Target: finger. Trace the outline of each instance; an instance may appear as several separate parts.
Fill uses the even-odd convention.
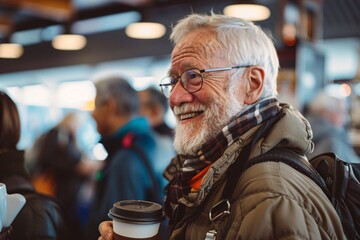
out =
[[[112,228],[112,221],[105,221],[100,223],[98,229],[101,235],[102,240],[111,240],[113,239]]]
[[[112,222],[108,221],[104,221],[100,223],[98,227],[98,230],[103,237],[103,235],[104,233],[110,230],[108,229],[112,227]]]

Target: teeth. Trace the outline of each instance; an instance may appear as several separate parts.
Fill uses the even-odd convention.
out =
[[[199,116],[201,114],[205,111],[205,107],[201,105],[184,105],[180,106],[175,106],[174,109],[174,113],[178,118],[179,120],[183,120]]]
[[[195,117],[201,114],[201,112],[191,112],[193,113],[189,113],[180,115],[180,119],[182,120]]]

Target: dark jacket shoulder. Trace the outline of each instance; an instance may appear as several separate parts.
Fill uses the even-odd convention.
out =
[[[12,190],[8,193],[18,193],[23,195],[26,199],[26,203],[14,220],[12,224],[13,230],[11,237],[12,240],[31,240],[35,239],[40,240],[44,239],[48,240],[52,239],[57,240],[66,240],[65,232],[66,234],[66,225],[64,221],[63,210],[58,202],[54,198],[39,193],[34,190],[30,182],[26,179],[15,176],[9,179],[7,186]]]

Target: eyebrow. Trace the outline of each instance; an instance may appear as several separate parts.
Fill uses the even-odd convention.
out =
[[[180,69],[184,69],[180,72],[182,73],[187,70],[192,69],[199,69],[199,68],[194,66],[193,64],[186,63],[182,65],[180,65]],[[174,71],[170,69],[167,74],[169,75],[167,76],[179,76],[179,74],[176,74],[175,71]]]

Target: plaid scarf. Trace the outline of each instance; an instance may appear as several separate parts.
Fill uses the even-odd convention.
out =
[[[239,113],[228,125],[224,127],[220,133],[215,137],[211,139],[200,148],[196,156],[180,156],[185,159],[182,168],[178,170],[174,177],[166,188],[167,196],[165,204],[165,207],[175,206],[180,198],[187,195],[191,189],[189,182],[194,176],[206,167],[213,163],[222,156],[227,147],[231,145],[236,140],[245,132],[254,127],[276,115],[280,110],[278,101],[274,97],[269,99],[265,99]]]

